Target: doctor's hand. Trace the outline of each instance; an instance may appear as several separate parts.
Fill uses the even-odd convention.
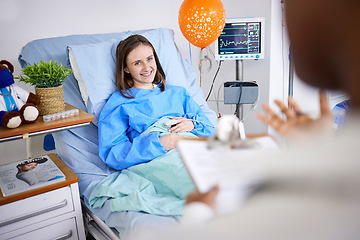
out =
[[[174,127],[171,127],[168,131],[172,133],[191,132],[194,128],[193,120],[182,117],[175,117],[171,119],[174,120],[181,120],[181,121],[177,123]]]
[[[182,136],[177,134],[166,134],[168,135],[164,135],[159,138],[160,142],[160,144],[164,147],[165,151],[169,151],[175,148],[176,148],[177,143],[180,139],[184,139],[185,137]]]
[[[216,196],[218,195],[219,189],[219,185],[217,184],[207,192],[205,193],[201,193],[197,190],[196,190],[188,195],[186,199],[186,204],[188,204],[192,202],[201,202],[206,204],[212,208],[215,209],[216,205]]]
[[[271,110],[271,109],[268,105],[264,105],[263,108],[268,115],[260,114],[257,117],[266,124],[267,124],[273,128],[282,136],[288,140],[306,140],[316,135],[323,134],[334,133],[333,124],[333,116],[329,107],[325,90],[321,90],[319,97],[321,114],[318,119],[312,119],[309,115],[301,113],[301,110],[293,98],[289,97],[289,108],[279,100],[274,101],[286,118],[284,119]]]

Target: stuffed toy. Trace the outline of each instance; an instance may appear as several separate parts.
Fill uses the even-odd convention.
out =
[[[39,97],[32,93],[27,91],[16,85],[14,85],[14,79],[13,75],[14,69],[13,65],[9,62],[5,60],[1,60],[0,63],[0,125],[6,128],[15,128],[19,127],[23,123],[33,123],[38,119],[39,115],[39,111],[36,105],[38,105],[40,100]]]

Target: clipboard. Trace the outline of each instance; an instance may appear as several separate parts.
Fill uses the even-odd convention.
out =
[[[253,144],[254,147],[237,149],[209,148],[207,141],[191,140],[182,140],[178,142],[177,148],[181,158],[189,174],[200,193],[204,193],[211,189],[215,184],[219,184],[220,188],[217,210],[222,213],[232,211],[253,191],[260,185],[264,178],[261,167],[261,163],[268,160],[271,155],[281,154],[281,150],[277,143],[270,137],[266,136],[253,139],[257,144]]]

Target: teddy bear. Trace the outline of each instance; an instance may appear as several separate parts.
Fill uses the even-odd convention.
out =
[[[5,60],[1,60],[0,63],[0,125],[6,128],[10,128],[10,129],[19,127],[23,123],[35,123],[39,116],[39,110],[36,105],[38,105],[40,101],[39,97],[33,93],[29,92],[18,86],[14,84],[14,79],[13,75],[14,69],[13,65],[9,62]]]

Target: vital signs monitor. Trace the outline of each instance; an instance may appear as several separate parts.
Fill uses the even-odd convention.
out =
[[[226,18],[225,25],[223,31],[215,42],[215,58],[218,60],[226,60],[249,59],[260,59],[264,58],[264,51],[265,43],[264,39],[265,31],[265,18],[261,17],[250,17],[248,18]]]

